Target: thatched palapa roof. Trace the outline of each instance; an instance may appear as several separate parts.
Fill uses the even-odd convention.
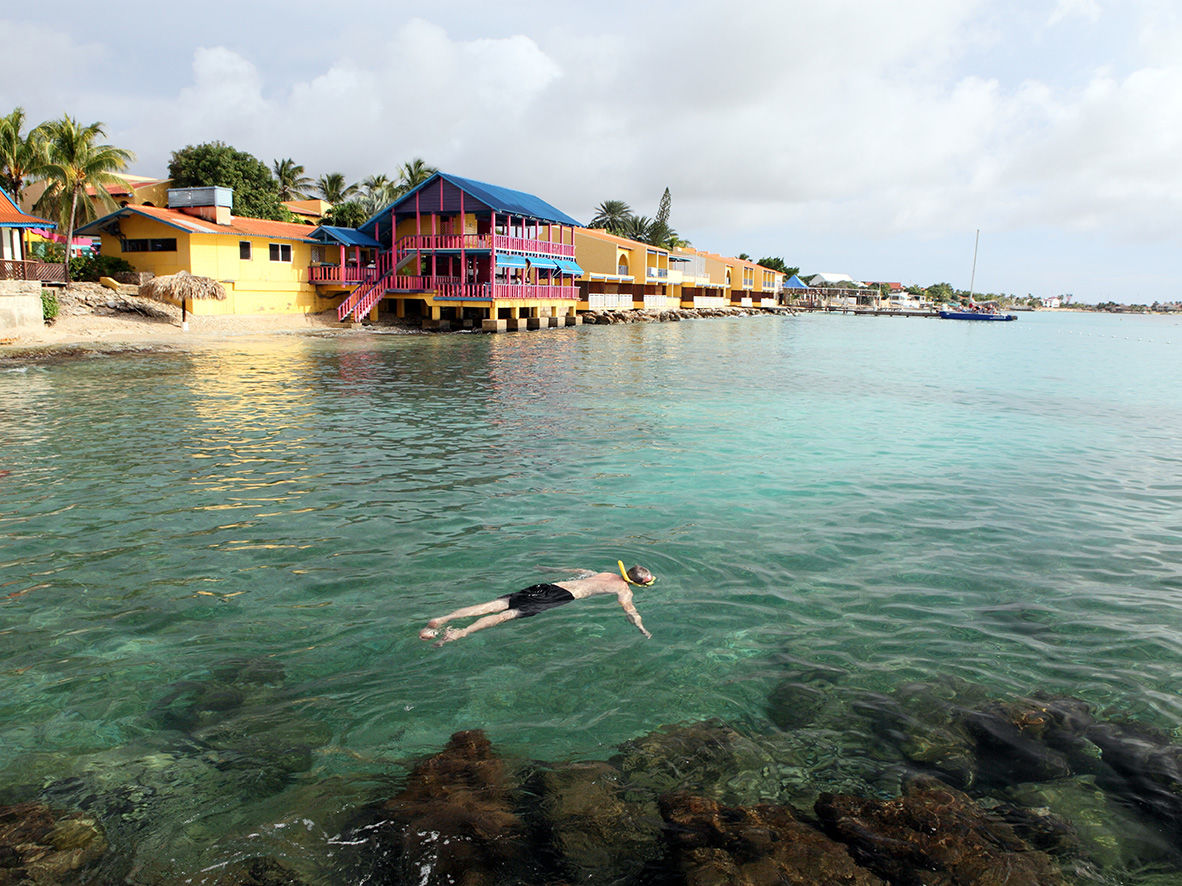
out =
[[[192,275],[182,270],[175,274],[152,278],[140,286],[139,292],[140,296],[160,301],[178,301],[198,299],[214,299],[223,300],[227,297],[225,287],[219,282],[211,278]]]

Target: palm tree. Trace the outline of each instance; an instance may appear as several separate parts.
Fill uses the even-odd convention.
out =
[[[282,201],[307,199],[313,184],[312,180],[304,174],[306,169],[301,165],[295,164],[293,160],[289,158],[281,160],[273,160],[273,172],[278,182],[279,200]]]
[[[398,185],[402,193],[409,191],[425,181],[438,171],[435,167],[429,166],[420,158],[414,158],[410,161],[405,163],[400,167]]]
[[[623,200],[606,200],[597,207],[596,213],[589,226],[593,228],[605,229],[614,234],[620,234],[628,219],[633,218],[630,206]]]
[[[8,115],[0,118],[0,184],[12,195],[19,207],[23,197],[23,188],[26,181],[39,177],[47,160],[43,124],[22,135],[25,122],[24,108],[18,107]]]
[[[99,202],[113,212],[117,207],[108,190],[108,186],[117,185],[130,189],[130,185],[117,175],[135,156],[132,151],[94,142],[99,137],[105,135],[103,124],[98,122],[83,126],[67,115],[61,119],[43,124],[48,154],[42,175],[49,185],[37,203],[38,211],[51,210],[59,221],[60,229],[66,230],[64,270],[66,282],[70,282],[69,269],[70,250],[77,217],[94,218],[94,206],[87,196],[87,190],[92,189]]]
[[[315,189],[328,203],[335,204],[346,202],[359,193],[359,187],[356,183],[346,185],[344,175],[339,172],[333,172],[321,176],[315,184]]]
[[[617,231],[612,232],[624,237],[641,242],[648,242],[653,226],[652,220],[643,216],[629,216]]]
[[[402,193],[398,185],[383,174],[377,174],[368,177],[362,181],[361,188],[363,195],[360,202],[366,210],[367,216],[375,213],[396,199]]]

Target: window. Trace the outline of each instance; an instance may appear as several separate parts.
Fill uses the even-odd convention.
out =
[[[292,249],[290,244],[281,244],[271,243],[269,246],[269,256],[271,261],[276,262],[285,262],[290,263],[292,260]]]
[[[177,242],[175,238],[140,238],[136,239],[126,239],[122,241],[122,249],[123,253],[140,252],[175,252],[177,248]]]
[[[240,260],[252,260],[252,247],[250,241],[240,241],[239,244]]]

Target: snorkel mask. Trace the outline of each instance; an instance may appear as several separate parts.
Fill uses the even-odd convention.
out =
[[[621,559],[617,561],[621,575],[628,584],[635,585],[639,587],[647,587],[652,585],[656,580],[655,576],[649,581],[644,583],[636,582],[629,578],[623,563]]]

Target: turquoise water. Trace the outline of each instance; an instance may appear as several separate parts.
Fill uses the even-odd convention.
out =
[[[1178,318],[1024,314],[1011,325],[811,315],[553,330],[509,335],[280,336],[206,341],[187,353],[125,356],[0,369],[0,523],[0,803],[79,786],[127,798],[113,841],[136,858],[132,881],[200,876],[236,856],[273,852],[331,883],[333,841],[349,808],[389,792],[414,756],[436,751],[456,729],[484,728],[502,753],[541,760],[606,759],[618,744],[667,724],[713,717],[757,726],[767,718],[768,695],[787,675],[823,692],[809,786],[891,792],[875,761],[876,738],[845,703],[919,682],[970,687],[988,697],[1011,698],[1039,690],[1081,698],[1109,716],[1134,718],[1182,738],[1182,323]],[[609,599],[588,600],[436,649],[416,638],[426,618],[583,568],[612,569],[617,558],[647,565],[660,579],[635,600],[654,639],[645,641]],[[223,718],[187,706],[215,677],[234,687]]]

